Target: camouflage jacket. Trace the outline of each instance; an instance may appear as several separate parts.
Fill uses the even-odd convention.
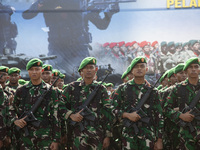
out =
[[[190,84],[187,78],[186,80],[182,82],[177,84],[177,85],[172,88],[172,92],[168,95],[167,99],[164,105],[164,109],[165,115],[166,116],[171,119],[171,120],[177,124],[180,120],[180,118],[179,117],[182,112],[181,112],[184,107],[189,106],[192,101],[200,89],[200,78],[198,84],[195,86]],[[200,126],[196,124],[197,122],[197,120],[195,118],[192,122],[194,125],[196,129],[196,130],[200,131]],[[200,110],[200,103],[198,102],[196,106],[197,109]],[[179,107],[179,111],[175,111],[174,108],[175,107]],[[184,86],[185,88],[185,90],[183,92],[182,90]],[[184,130],[182,128],[180,131],[184,132]],[[183,99],[185,99],[185,103],[184,104]],[[199,134],[200,132],[196,132]],[[189,129],[184,129],[187,130]]]
[[[129,112],[130,108],[133,107],[135,108],[140,101],[141,99],[147,91],[149,86],[147,83],[139,85],[137,85],[134,80],[132,80],[120,86],[119,86],[114,95],[112,98],[113,99],[113,103],[114,109],[113,107],[113,112],[118,119],[122,121],[122,116],[124,112]],[[144,136],[154,136],[154,138],[162,138],[163,123],[163,119],[162,110],[157,90],[154,89],[150,97],[144,104],[141,109],[150,117],[150,123],[149,125],[145,124],[141,124],[143,125],[139,128],[139,135]],[[128,128],[123,127],[124,132],[128,133],[128,134],[133,136],[135,133],[134,134],[134,130],[132,127]],[[128,93],[128,89],[131,89],[129,93],[133,93],[133,99],[132,102],[129,98]]]
[[[57,115],[58,106],[60,99],[58,98],[57,89],[56,91],[54,87],[52,89],[40,105],[39,107],[34,114],[35,116],[41,123],[39,127],[35,127],[35,131],[33,131],[33,135],[37,137],[47,136],[51,136],[52,140],[52,141],[57,142],[60,140],[60,127],[58,119],[58,113]],[[25,111],[29,111],[36,102],[38,99],[43,93],[45,91],[51,86],[43,81],[42,81],[40,85],[34,86],[30,81],[25,84],[25,85],[18,87],[14,99],[14,109],[16,113],[16,114],[19,118],[23,113]],[[28,130],[32,131],[31,130],[32,125],[28,123]],[[42,133],[36,132],[42,130],[46,132]]]
[[[97,94],[99,98],[98,100],[97,95],[94,99],[89,105],[88,107],[91,111],[93,116],[95,116],[94,124],[96,124],[92,126],[92,125],[85,126],[85,129],[94,131],[98,129],[103,129],[105,134],[104,136],[110,137],[111,135],[111,129],[112,115],[110,107],[110,103],[106,88],[105,88],[102,84],[97,93]],[[99,83],[97,81],[93,81],[93,83],[88,85],[85,85],[84,80],[80,80],[82,81],[76,81],[71,83],[66,87],[65,88],[62,94],[63,98],[65,102],[65,107],[62,111],[63,118],[66,120],[72,120],[68,117],[73,113],[77,113],[75,112],[78,107],[84,104],[88,97],[95,88]],[[75,100],[75,84],[78,84],[78,86],[80,89],[80,96],[79,100]]]
[[[9,108],[9,104],[7,96],[4,92],[1,85],[0,86],[0,141],[2,141],[6,135],[7,133],[6,134],[7,128],[6,130],[7,124],[6,126],[7,122],[7,115],[6,117]]]

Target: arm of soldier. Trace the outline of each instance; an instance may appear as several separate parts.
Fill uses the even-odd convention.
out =
[[[177,103],[177,86],[174,86],[172,89],[172,90],[166,98],[166,102],[164,104],[163,111],[165,116],[167,117],[172,121],[177,124],[180,120],[179,115],[180,117],[181,113],[178,109],[178,111],[174,110],[173,105],[175,103]]]
[[[70,116],[73,112],[71,109],[71,105],[70,98],[71,98],[69,92],[71,87],[70,86],[69,84],[64,90],[61,95],[62,95],[62,97],[63,101],[62,106],[59,107],[60,111],[61,112],[59,112],[62,117],[64,120],[68,120]]]
[[[52,123],[50,123],[52,127],[52,139],[53,141],[51,142],[59,143],[60,141],[61,134],[61,130],[58,116],[59,105],[62,100],[59,98],[62,98],[58,96],[62,94],[60,93],[56,93],[60,91],[55,90],[55,89],[56,88],[52,89],[51,99],[49,108],[50,116],[50,122]]]
[[[111,100],[109,98],[107,91],[105,87],[103,87],[102,91],[102,95],[101,99],[102,103],[101,113],[103,114],[102,120],[103,124],[102,125],[105,130],[105,135],[104,135],[105,137],[103,143],[103,148],[105,148],[109,146],[110,144],[110,137],[112,137],[112,128],[114,117],[112,113],[111,104]]]
[[[163,149],[162,140],[162,136],[164,131],[163,128],[164,126],[163,111],[161,104],[159,95],[157,90],[154,91],[153,101],[154,105],[153,103],[153,119],[154,125],[156,136],[156,142],[154,147],[156,147],[156,149]]]

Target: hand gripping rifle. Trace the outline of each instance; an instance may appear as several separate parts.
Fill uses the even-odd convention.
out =
[[[195,116],[194,120],[195,119],[197,119],[195,120],[200,121],[200,112],[196,107],[197,103],[199,102],[200,96],[200,89],[197,94],[192,101],[189,106],[185,107],[182,111],[182,113],[187,113],[185,112],[192,111],[189,113]],[[191,122],[186,122],[181,119],[180,120],[178,123],[179,126],[185,128],[185,127],[189,127],[191,133],[195,131],[195,129]]]
[[[26,121],[27,125],[30,124],[31,124],[36,127],[39,127],[41,122],[38,120],[37,119],[34,115],[34,114],[40,106],[40,105],[44,99],[47,94],[49,94],[49,93],[54,85],[57,81],[59,78],[59,76],[58,76],[51,86],[40,96],[32,107],[29,111],[24,111],[22,115],[18,118],[20,119],[25,118],[23,117],[27,117],[23,120]],[[29,134],[29,132],[27,126],[26,126],[22,129],[25,130],[25,136],[28,136]],[[20,130],[21,128],[17,126],[17,130]]]
[[[78,125],[80,126],[80,130],[83,131],[84,129],[84,123],[88,121],[94,122],[95,121],[95,117],[92,113],[92,112],[88,107],[89,104],[94,100],[97,93],[102,84],[110,73],[110,70],[106,75],[102,82],[96,86],[94,90],[92,92],[88,97],[86,101],[83,103],[84,104],[78,107],[77,108],[74,112],[74,114],[80,111],[81,110],[82,110],[80,114],[82,117],[83,115],[83,120],[80,122],[76,122],[72,120],[71,119],[70,125],[72,125],[74,127]]]
[[[129,128],[132,127],[134,128],[134,131],[136,135],[139,133],[139,128],[138,130],[137,122],[141,122],[147,124],[149,124],[150,120],[150,116],[149,118],[148,115],[143,111],[141,107],[144,105],[144,104],[149,98],[154,88],[157,84],[162,76],[162,74],[160,77],[153,86],[150,87],[142,98],[140,102],[139,102],[135,108],[134,107],[130,107],[132,108],[128,110],[128,113],[137,112],[137,114],[142,118],[136,122],[134,122],[126,118],[123,119],[123,124],[124,126]]]

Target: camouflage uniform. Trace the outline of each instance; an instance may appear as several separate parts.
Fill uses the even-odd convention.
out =
[[[163,118],[162,114],[162,110],[159,99],[158,94],[156,90],[154,90],[149,100],[148,99],[142,107],[142,109],[150,118],[150,124],[148,124],[142,123],[138,121],[137,123],[139,131],[138,135],[136,135],[134,130],[132,127],[128,128],[127,127],[123,127],[122,132],[123,139],[122,144],[122,148],[126,150],[139,149],[153,149],[156,138],[162,138]],[[139,102],[144,94],[147,92],[148,88],[148,84],[146,83],[141,85],[137,85],[133,78],[133,80],[121,85],[123,87],[119,87],[116,91],[113,97],[113,103],[114,107],[113,112],[118,118],[120,120],[122,120],[122,114],[129,111],[130,107],[136,107]],[[130,90],[131,88],[131,94],[133,90],[133,100],[131,103],[128,94],[128,89]]]
[[[97,150],[101,150],[102,148],[103,139],[106,137],[111,137],[111,129],[110,122],[112,119],[109,98],[105,87],[102,85],[97,93],[95,100],[94,100],[89,104],[88,108],[92,111],[92,115],[96,116],[95,117],[95,121],[87,122],[86,119],[82,119],[88,124],[84,126],[84,129],[85,130],[81,131],[79,126],[75,126],[73,129],[72,140],[73,138],[73,144],[72,149],[75,150],[79,149],[84,150],[92,149]],[[65,102],[65,108],[58,107],[62,110],[58,114],[62,114],[64,119],[68,121],[69,124],[71,120],[69,117],[77,108],[83,104],[94,89],[99,83],[98,82],[94,80],[92,84],[86,85],[85,86],[84,80],[80,80],[82,81],[76,81],[71,83],[64,89],[63,94],[63,98]],[[80,88],[80,96],[78,96],[78,99],[75,99],[76,92],[76,88]]]
[[[172,150],[176,149],[177,145],[178,147],[179,141],[178,134],[179,130],[179,126],[178,126],[163,114],[164,118],[164,126],[163,141],[163,145],[164,149],[168,150]],[[174,86],[169,86],[171,87],[168,87],[162,90],[160,94],[161,96],[161,101],[162,107],[163,107],[167,100],[167,96],[171,93]],[[179,107],[174,105],[173,104],[173,108]],[[162,96],[161,94],[162,92]]]
[[[39,149],[49,149],[50,144],[53,142],[59,142],[60,138],[60,126],[58,120],[57,112],[59,100],[57,96],[56,90],[53,88],[40,105],[34,115],[41,123],[39,127],[36,127],[31,124],[26,125],[30,134],[26,137],[23,129],[21,133],[21,145],[20,149],[32,149],[30,150]],[[20,117],[24,111],[30,110],[33,105],[38,99],[45,90],[50,87],[50,85],[45,83],[43,80],[40,85],[36,86],[31,83],[31,81],[29,81],[29,82],[22,86],[17,89],[16,94],[14,98],[14,108],[17,116]]]
[[[0,141],[3,141],[6,135],[7,135],[6,130],[7,132],[6,127],[7,127],[6,123],[7,125],[7,120],[5,116],[6,116],[6,113],[8,110],[9,105],[8,100],[5,94],[4,93],[4,92],[1,85],[0,86]]]
[[[166,116],[172,120],[170,121],[172,121],[177,124],[180,120],[180,118],[179,117],[183,108],[191,103],[200,88],[200,79],[197,86],[191,85],[188,80],[187,78],[186,80],[181,83],[174,86],[171,93],[167,98],[167,100],[164,106],[165,116]],[[190,132],[189,128],[187,126],[186,128],[180,127],[179,135],[180,139],[179,149],[184,150],[184,149],[189,150],[187,149],[191,150],[200,149],[200,128],[199,123],[195,118],[191,123],[195,128],[195,132],[191,133]],[[179,107],[179,111],[176,111],[172,108],[176,108],[173,106],[177,106]],[[200,109],[200,103],[197,103],[196,108],[199,109]],[[185,104],[183,101],[183,97],[185,97]],[[182,90],[185,86],[185,90],[183,92]]]

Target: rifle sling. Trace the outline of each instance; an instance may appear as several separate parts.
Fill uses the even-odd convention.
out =
[[[130,105],[130,107],[133,102],[133,100],[137,99],[136,98],[136,96],[135,92],[132,91],[132,89],[133,85],[128,84],[127,90],[127,94],[128,98],[127,98]],[[135,106],[136,110],[139,110],[144,104],[148,99],[145,100],[144,98],[147,93],[145,93],[142,98],[138,103],[136,107]],[[149,90],[149,86],[148,88],[147,92]]]

